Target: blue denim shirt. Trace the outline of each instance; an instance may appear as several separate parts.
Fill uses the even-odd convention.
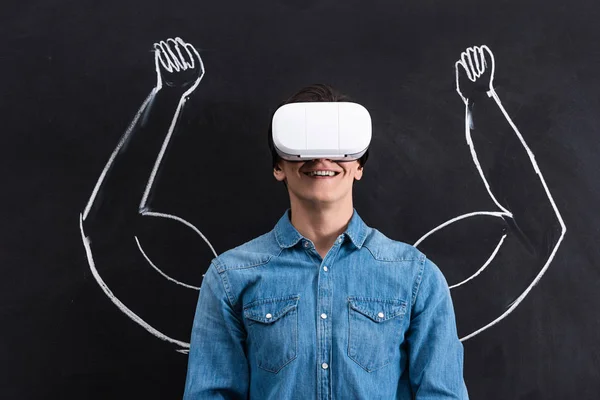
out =
[[[392,240],[365,224],[355,211],[345,233],[340,236],[324,258],[317,253],[313,244],[293,227],[286,212],[272,231],[225,253],[213,260],[203,280],[193,326],[184,399],[323,399],[429,399],[468,399],[463,377],[463,347],[457,336],[454,314],[448,285],[439,269],[413,246]]]

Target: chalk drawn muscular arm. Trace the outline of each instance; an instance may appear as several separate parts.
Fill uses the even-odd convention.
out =
[[[472,217],[497,217],[505,221],[505,228],[495,249],[481,268],[469,278],[451,286],[453,293],[462,291],[461,296],[464,300],[469,285],[478,285],[486,279],[494,283],[487,286],[487,290],[498,290],[498,293],[486,293],[489,298],[511,296],[510,302],[487,321],[477,321],[479,328],[470,330],[461,340],[466,340],[500,321],[517,307],[543,275],[551,262],[566,232],[566,227],[547,186],[533,154],[502,104],[494,88],[495,59],[491,51],[486,45],[468,48],[456,63],[456,89],[465,104],[465,129],[466,139],[475,165],[491,198],[499,209],[495,211],[475,212],[452,219],[434,229],[422,237],[415,245],[419,245],[423,240],[447,226]],[[513,264],[517,264],[520,271],[527,271],[533,279],[525,283],[516,281],[517,277],[510,268],[505,268],[510,255],[507,251],[504,241],[507,237],[512,241],[516,241],[537,261],[509,260]],[[465,318],[472,318],[466,310],[456,309],[459,329],[461,324],[460,313]],[[481,309],[486,306],[479,299],[471,299],[470,307]],[[470,249],[456,249],[456,256],[463,254]],[[509,288],[500,287],[507,282],[513,286]],[[460,306],[466,307],[464,301]]]
[[[80,218],[80,227],[90,266],[95,278],[108,297],[127,315],[157,337],[184,347],[189,347],[188,343],[173,339],[158,331],[143,320],[117,298],[102,279],[96,268],[91,246],[91,237],[95,242],[104,243],[109,247],[123,244],[112,242],[125,238],[135,244],[150,266],[170,281],[191,289],[199,288],[178,281],[165,274],[146,255],[135,232],[141,218],[166,218],[182,223],[196,232],[216,254],[209,242],[199,230],[188,222],[176,216],[152,211],[150,205],[153,187],[162,161],[188,96],[197,88],[204,74],[204,65],[195,47],[179,38],[154,43],[154,59],[157,75],[157,83],[141,106],[110,157],[95,186],[92,194]]]

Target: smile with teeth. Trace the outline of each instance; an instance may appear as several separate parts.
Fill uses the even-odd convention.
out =
[[[338,174],[339,172],[323,170],[317,170],[319,171],[315,171],[305,172],[304,174],[310,177],[319,176],[334,176]]]

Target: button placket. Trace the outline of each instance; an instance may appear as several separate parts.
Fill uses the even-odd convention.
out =
[[[332,346],[332,330],[331,321],[334,317],[331,313],[333,308],[332,303],[333,288],[334,284],[333,279],[334,275],[330,273],[330,269],[341,248],[340,244],[343,242],[343,236],[339,236],[333,246],[321,262],[322,271],[318,274],[317,297],[317,309],[319,313],[317,327],[318,359],[320,363],[320,372],[318,375],[318,399],[331,399],[331,378],[330,365]]]

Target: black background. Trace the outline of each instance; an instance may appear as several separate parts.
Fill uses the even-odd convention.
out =
[[[0,396],[12,399],[178,398],[183,394],[187,357],[154,337],[126,317],[104,295],[90,272],[79,230],[79,218],[102,169],[139,106],[156,82],[152,43],[177,35],[199,48],[207,73],[188,103],[160,175],[155,204],[157,211],[172,212],[197,225],[219,253],[271,229],[288,205],[285,189],[273,179],[265,135],[269,117],[278,103],[306,84],[323,81],[338,87],[370,110],[374,124],[374,137],[364,179],[355,186],[355,205],[365,221],[390,237],[411,243],[441,222],[467,212],[493,208],[464,141],[464,106],[454,89],[454,63],[467,46],[487,44],[496,55],[496,90],[535,156],[569,231],[548,271],[522,304],[504,321],[465,343],[465,379],[473,399],[595,399],[600,391],[600,316],[599,192],[597,155],[600,150],[600,6],[595,1],[331,1],[163,1],[45,1],[4,3],[1,16],[0,95],[2,154],[0,158],[0,271]],[[189,330],[196,301],[172,305],[167,298],[158,298],[155,305]],[[199,247],[197,259],[187,259],[183,267],[198,283],[212,256],[208,250]]]

